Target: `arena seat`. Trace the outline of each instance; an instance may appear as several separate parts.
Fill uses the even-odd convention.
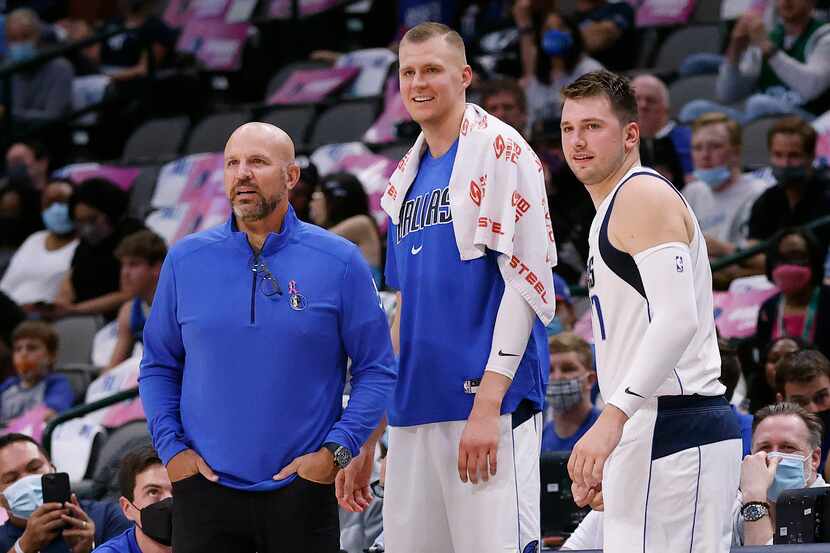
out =
[[[218,113],[207,116],[195,125],[187,141],[184,153],[189,154],[212,152],[222,152],[231,133],[241,125],[251,120],[251,114],[247,111],[229,111],[231,112]]]
[[[330,108],[319,116],[315,123],[308,143],[314,148],[327,144],[343,143],[347,142],[360,141],[365,132],[374,122],[378,113],[379,103],[376,99],[368,100],[350,101],[341,103]]]
[[[272,124],[282,129],[291,137],[298,149],[302,149],[302,145],[306,143],[311,126],[315,116],[315,108],[312,106],[293,106],[289,107],[279,107],[271,108],[264,112],[257,120]]]
[[[134,181],[129,193],[130,194],[128,212],[130,216],[143,221],[147,215],[151,210],[151,202],[155,189],[160,171],[160,166],[147,166],[142,168],[140,172]]]
[[[721,53],[721,31],[719,25],[695,25],[682,28],[672,33],[660,47],[655,64],[654,71],[658,73],[675,73],[688,55],[695,53]]]
[[[720,15],[721,9],[721,0],[698,0],[690,20],[690,23],[706,24],[716,23],[720,23],[721,19]]]
[[[146,419],[130,422],[110,431],[104,439],[96,456],[91,462],[88,474],[92,474],[92,481],[85,481],[84,486],[88,491],[86,496],[98,499],[117,499],[120,495],[118,480],[118,471],[121,461],[125,455],[133,449],[147,445],[152,445],[151,437],[147,428]]]
[[[670,117],[675,119],[684,105],[693,100],[700,99],[705,99],[716,101],[715,86],[717,79],[717,75],[697,75],[699,76],[684,77],[673,82],[669,85],[670,107]]]
[[[92,346],[94,337],[102,322],[101,318],[97,316],[75,316],[58,320],[54,323],[54,327],[59,337],[59,345],[56,362],[56,366],[60,367],[75,364],[88,364],[91,360]]]
[[[128,164],[157,163],[174,159],[178,154],[185,137],[190,126],[189,118],[183,116],[169,118],[153,119],[146,122],[133,131],[126,143],[121,158],[121,163]]]

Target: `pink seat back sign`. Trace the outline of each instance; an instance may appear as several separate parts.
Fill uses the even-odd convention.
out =
[[[132,186],[135,179],[140,172],[140,169],[133,167],[125,167],[108,165],[104,165],[96,163],[80,163],[66,166],[54,172],[56,177],[68,179],[77,184],[87,179],[99,177],[107,179],[111,181],[124,191],[128,191]]]
[[[40,404],[25,412],[21,415],[11,420],[3,430],[3,434],[18,433],[28,435],[40,443],[46,423],[45,419],[49,408],[44,404]]]
[[[391,78],[387,84],[385,96],[384,109],[381,115],[376,121],[366,132],[363,138],[365,142],[376,144],[388,143],[397,140],[397,136],[396,129],[398,124],[406,121],[410,121],[411,117],[405,107],[398,86],[398,82],[397,78]]]
[[[357,76],[360,70],[355,67],[345,67],[343,68],[303,69],[294,71],[287,80],[268,100],[268,104],[277,105],[320,102],[333,93],[343,88]]]
[[[641,27],[664,26],[686,24],[694,11],[696,0],[628,0],[636,10],[636,26]]]
[[[249,23],[237,23],[229,24],[219,20],[189,20],[185,25],[177,45],[177,51],[193,54],[206,69],[213,71],[234,71],[240,69],[242,53],[250,25]]]

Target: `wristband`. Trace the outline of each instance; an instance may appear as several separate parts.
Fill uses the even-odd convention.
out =
[[[15,553],[25,553],[20,546],[20,539],[19,539],[14,543],[14,547]]]

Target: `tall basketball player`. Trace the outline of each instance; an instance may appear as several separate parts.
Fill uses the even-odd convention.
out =
[[[562,139],[567,163],[589,192],[598,211],[589,233],[588,278],[599,385],[607,406],[593,427],[577,442],[568,464],[576,503],[586,505],[601,491],[605,510],[604,553],[663,553],[667,551],[728,552],[731,538],[731,510],[740,480],[741,433],[718,381],[720,365],[713,314],[712,280],[704,238],[689,206],[672,184],[653,170],[640,165],[636,100],[627,79],[606,71],[585,74],[563,90]]]

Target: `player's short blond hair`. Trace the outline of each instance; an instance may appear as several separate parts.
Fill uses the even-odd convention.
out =
[[[440,37],[444,39],[446,43],[461,54],[466,65],[466,49],[462,38],[460,34],[446,25],[436,22],[425,22],[415,26],[406,32],[401,40],[401,45],[407,42],[415,44],[419,44],[436,37]]]
[[[593,370],[593,354],[590,346],[584,339],[572,332],[564,332],[551,336],[548,340],[548,349],[550,354],[568,353],[572,352],[576,354],[580,361],[587,370]]]

